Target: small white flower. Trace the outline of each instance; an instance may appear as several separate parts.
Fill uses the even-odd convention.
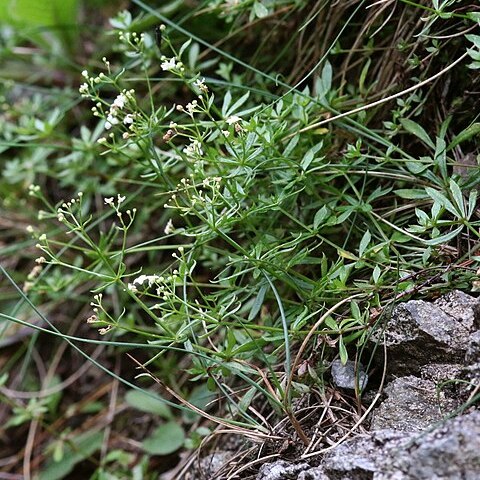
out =
[[[165,227],[164,232],[167,235],[171,233],[175,230],[172,219],[169,219]]]
[[[119,205],[125,201],[126,197],[127,196],[121,196],[119,193],[117,196],[118,205]]]
[[[206,84],[205,85],[205,80],[203,77],[202,79],[198,79],[194,82],[194,86],[196,86],[201,91],[204,93],[208,93],[208,88]]]
[[[107,117],[107,121],[111,123],[113,125],[115,125],[119,123],[119,121],[113,113],[114,112],[110,113],[109,113]]]
[[[88,72],[87,70],[83,70],[82,73],[82,75],[84,78],[88,78]]]
[[[161,278],[157,275],[146,275],[142,274],[134,280],[133,285],[138,285],[142,286],[143,284],[148,283],[148,287],[151,287],[155,282]]]
[[[196,100],[191,101],[193,102],[187,104],[186,107],[186,109],[190,115],[194,115],[193,114],[196,110],[198,103]]]
[[[176,58],[174,57],[173,57],[169,59],[166,59],[162,62],[161,67],[163,71],[170,71],[174,70],[177,66]]]
[[[199,156],[203,155],[203,151],[201,147],[201,143],[197,140],[196,139],[192,140],[191,144],[187,146],[183,149],[183,151],[186,155],[190,157]]]
[[[79,88],[79,93],[83,94],[87,94],[88,93],[89,85],[87,83],[83,83]]]
[[[107,197],[109,198],[105,198],[104,201],[105,204],[110,205],[112,206],[114,201],[114,197]]]
[[[237,123],[241,121],[242,119],[239,117],[235,115],[233,115],[226,119],[226,123],[229,125],[232,125]]]
[[[117,107],[119,109],[123,109],[126,104],[128,100],[125,94],[124,93],[120,93],[116,98],[113,103],[113,106]]]
[[[132,124],[133,124],[134,118],[132,114],[127,114],[124,119],[123,122],[125,125]]]

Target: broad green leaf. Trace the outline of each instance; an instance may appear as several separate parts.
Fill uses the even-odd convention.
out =
[[[469,19],[474,21],[475,22],[480,22],[480,12],[467,12],[466,15]],[[468,34],[466,37],[468,38]]]
[[[466,35],[465,34],[465,38],[471,42],[473,43],[476,48],[480,49],[480,35],[470,34]],[[480,14],[476,14],[479,15],[480,17]]]
[[[424,128],[415,122],[411,120],[407,119],[400,119],[401,123],[404,128],[410,133],[411,133],[421,140],[424,143],[433,149],[436,147],[433,142],[428,135]]]
[[[164,424],[157,428],[150,437],[145,440],[142,444],[143,449],[148,453],[152,455],[167,455],[176,451],[183,445],[185,438],[184,429],[177,423],[172,421]]]
[[[338,329],[338,325],[332,317],[328,316],[325,320],[325,322],[324,322],[327,327],[332,330],[336,330]]]
[[[131,406],[136,409],[147,413],[151,413],[167,419],[172,419],[172,414],[168,405],[166,405],[162,398],[153,392],[147,392],[136,390],[129,390],[125,396],[125,401]]]

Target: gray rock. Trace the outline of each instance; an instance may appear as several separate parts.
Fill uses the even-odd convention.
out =
[[[450,380],[455,380],[461,378],[462,371],[464,367],[462,364],[447,364],[443,363],[441,364],[433,363],[421,367],[420,370],[421,377],[424,379],[433,381],[436,384],[442,384]]]
[[[365,373],[364,368],[361,363],[348,360],[344,366],[338,358],[332,362],[331,370],[332,380],[337,387],[354,390],[356,386],[358,376],[358,385],[360,390],[364,390],[368,382],[368,375]]]
[[[455,409],[457,405],[453,400],[445,398],[444,391],[437,391],[435,383],[430,380],[425,380],[411,376],[396,379],[388,384],[384,391],[387,397],[374,411],[371,426],[372,431],[385,429],[398,430],[405,432],[420,432],[440,420],[448,413]]]
[[[475,298],[458,291],[454,291],[432,303],[419,300],[408,301],[396,307],[384,331],[384,336],[379,330],[372,337],[373,342],[382,342],[384,338],[388,351],[388,361],[387,366],[389,374],[406,375],[419,373],[422,366],[432,363],[445,363],[446,358],[452,363],[458,363],[462,362],[469,347],[471,334],[478,326],[479,302]]]
[[[293,464],[283,460],[278,460],[276,461],[262,465],[257,475],[257,480],[296,480],[301,473],[309,469],[310,467],[307,463]]]
[[[392,448],[404,447],[410,437],[405,432],[397,432],[386,430],[380,430],[368,435],[361,435],[345,442],[326,454],[321,465],[327,474],[332,478],[344,480],[349,479],[359,480],[362,479],[371,479],[375,472],[381,472],[385,465],[389,460],[388,453]]]
[[[198,468],[199,472],[198,473],[199,478],[203,478],[208,479],[213,478],[217,478],[218,473],[224,466],[228,464],[230,460],[233,456],[233,452],[227,451],[220,451],[207,455],[200,460]]]
[[[324,458],[322,466],[329,477],[338,480],[361,480],[365,479],[384,480],[396,479],[401,480],[477,480],[480,476],[480,411],[474,411],[466,415],[448,420],[441,426],[428,433],[415,434],[388,430],[377,431],[370,435],[363,435],[346,442],[327,454]]]
[[[320,467],[314,467],[300,473],[298,477],[298,480],[330,480],[330,478],[326,475],[324,470]]]
[[[469,344],[466,351],[465,360],[465,364],[474,364],[480,362],[480,329],[471,335]]]

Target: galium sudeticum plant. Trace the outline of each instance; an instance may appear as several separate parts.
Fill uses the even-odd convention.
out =
[[[76,270],[93,284],[92,312],[87,321],[99,327],[101,333],[117,338],[125,334],[136,335],[149,342],[153,352],[151,366],[168,356],[182,358],[190,381],[203,382],[222,399],[227,399],[228,415],[241,419],[244,425],[266,431],[271,427],[251,404],[261,394],[280,415],[287,415],[302,438],[302,431],[292,411],[292,398],[313,388],[321,388],[328,351],[337,349],[343,362],[368,337],[370,309],[381,309],[383,296],[395,300],[394,293],[408,291],[416,285],[411,274],[429,266],[436,248],[465,229],[476,230],[478,224],[471,222],[475,200],[473,193],[467,203],[456,181],[445,182],[447,158],[442,133],[435,144],[411,121],[401,125],[433,149],[432,159],[416,159],[385,139],[381,149],[367,137],[343,146],[329,128],[298,132],[315,118],[326,102],[334,102],[331,68],[323,68],[321,97],[296,91],[265,105],[254,102],[249,94],[214,87],[192,67],[196,47],[188,41],[176,50],[163,29],[162,53],[157,54],[152,37],[128,32],[129,19],[124,17],[119,32],[120,51],[126,56],[125,68],[116,68],[105,57],[103,73],[83,72],[82,97],[93,102],[92,113],[103,125],[104,133],[98,140],[110,162],[141,172],[138,178],[128,178],[146,186],[140,197],[130,198],[127,191],[104,198],[103,209],[88,213],[92,205],[83,196],[48,209],[77,241],[68,247],[76,251],[75,261],[70,263],[58,252],[68,244],[41,236],[39,243],[44,263]],[[142,206],[154,201],[162,229],[153,239],[135,240],[135,231],[142,216]],[[162,88],[171,78],[183,96],[181,102],[157,101],[151,71],[161,71]],[[417,207],[418,226],[396,204],[403,199],[434,203],[431,217]],[[144,74],[147,95],[130,87],[130,74]],[[296,351],[293,342],[309,342]],[[442,220],[447,211],[453,218]]]

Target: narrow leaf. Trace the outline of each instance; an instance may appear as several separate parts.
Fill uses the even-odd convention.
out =
[[[411,120],[407,119],[401,119],[401,123],[404,128],[410,133],[411,133],[421,140],[424,143],[433,149],[436,147],[433,142],[428,135],[424,128],[415,122]]]

